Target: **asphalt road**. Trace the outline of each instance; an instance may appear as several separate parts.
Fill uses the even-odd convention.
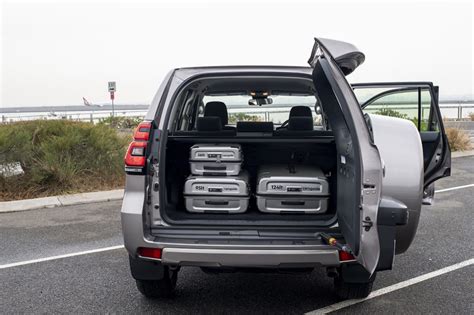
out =
[[[5,268],[0,268],[0,313],[139,313],[271,313],[300,314],[319,309],[338,302],[332,292],[332,281],[325,276],[324,270],[316,270],[309,275],[253,274],[232,274],[208,275],[195,268],[183,268],[179,275],[176,297],[170,300],[149,301],[140,295],[129,273],[127,254],[123,248]],[[42,210],[0,214],[0,242],[1,246],[0,265],[101,248],[122,244],[119,213],[120,201]],[[397,257],[393,271],[378,273],[374,291],[473,258],[474,187],[437,193],[434,206],[424,206],[416,239],[406,254]],[[446,314],[474,314],[474,264],[339,310],[335,314],[363,313]],[[437,183],[437,190],[474,183],[474,157],[453,158],[453,176]]]

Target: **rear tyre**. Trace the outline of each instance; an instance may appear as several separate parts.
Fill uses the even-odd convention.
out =
[[[155,298],[168,298],[174,295],[177,279],[178,270],[170,270],[169,266],[164,266],[164,274],[162,279],[158,280],[136,280],[136,284],[138,289],[145,297],[154,299]]]
[[[336,295],[341,299],[358,299],[367,297],[372,291],[373,285],[373,280],[369,282],[363,283],[350,283],[345,281],[340,277],[336,277],[334,280],[334,284]]]

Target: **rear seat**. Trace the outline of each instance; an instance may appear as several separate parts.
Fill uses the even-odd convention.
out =
[[[207,102],[204,111],[204,117],[216,117],[220,118],[220,122],[223,130],[231,130],[235,131],[235,127],[231,126],[228,126],[228,112],[225,103],[217,101]]]
[[[309,137],[314,136],[331,136],[333,135],[332,131],[320,130],[313,130],[313,121],[311,117],[296,116],[289,119],[287,128],[274,131],[274,127],[273,122],[250,122],[242,121],[237,123],[236,129],[224,129],[220,117],[214,116],[208,116],[206,117],[198,117],[196,123],[196,130],[192,131],[177,131],[173,133],[175,136],[217,137],[251,136],[262,137],[281,136],[285,137],[305,136]]]
[[[174,132],[174,135],[181,136],[181,135],[185,136],[189,136],[204,137],[209,136],[213,137],[216,136],[231,137],[236,135],[236,131],[234,127],[234,129],[223,129],[223,126],[220,117],[214,116],[209,116],[205,117],[198,117],[196,123],[196,131],[180,131]]]
[[[274,133],[275,136],[314,136],[319,135],[321,131],[315,131],[313,126],[314,122],[313,123],[312,113],[310,108],[306,106],[295,106],[291,108],[288,121],[286,126],[278,128]]]
[[[235,128],[233,129],[223,129],[224,127],[221,121],[221,117],[211,116],[205,117],[199,117],[196,122],[196,128],[198,133],[203,136],[207,135],[218,136],[235,136],[236,132]]]
[[[288,131],[313,131],[313,121],[312,117],[310,117],[296,116],[289,119],[288,126]]]
[[[277,129],[274,133],[275,136],[315,136],[325,134],[325,131],[319,130],[314,130],[312,117],[300,116],[291,117],[288,121],[288,125],[287,128]]]

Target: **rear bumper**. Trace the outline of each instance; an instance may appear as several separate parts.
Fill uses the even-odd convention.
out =
[[[188,240],[176,238],[172,239],[161,239],[153,236],[147,237],[144,232],[142,214],[122,213],[122,226],[125,246],[131,257],[143,260],[151,260],[144,257],[137,257],[138,247],[162,248],[162,259],[158,261],[165,265],[184,266],[219,267],[289,268],[298,268],[322,266],[340,266],[338,251],[334,247],[322,244],[296,244],[292,242],[278,242],[270,240],[260,242],[240,240]]]
[[[297,249],[293,250],[258,249],[213,249],[191,248],[164,248],[162,254],[162,263],[168,265],[190,266],[213,267],[242,267],[265,268],[297,268],[323,266],[339,266],[339,258],[337,250],[319,250],[315,249],[311,250],[301,250]]]

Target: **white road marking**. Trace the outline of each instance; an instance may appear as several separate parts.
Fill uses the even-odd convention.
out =
[[[465,185],[453,187],[444,189],[436,190],[435,193],[447,192],[448,191],[456,190],[465,188],[474,187],[474,184],[467,184],[469,185]]]
[[[71,257],[90,254],[95,253],[120,249],[124,248],[124,245],[118,245],[116,246],[115,246],[100,248],[84,251],[66,254],[54,256],[47,257],[36,259],[7,264],[1,265],[0,264],[0,269],[4,269],[19,266],[31,264],[48,261],[54,260]]]
[[[316,315],[325,314],[348,307],[374,298],[407,287],[439,276],[474,264],[474,258],[434,271],[411,279],[406,280],[384,288],[374,291],[366,298],[362,299],[358,299],[348,300],[333,304],[323,308],[315,310],[306,314]]]

